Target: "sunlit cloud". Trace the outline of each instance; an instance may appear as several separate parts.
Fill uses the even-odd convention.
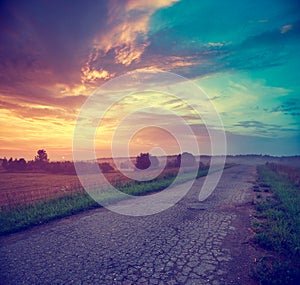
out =
[[[98,79],[102,79],[107,80],[114,77],[115,75],[115,73],[110,74],[107,70],[102,69],[98,70],[92,70],[87,66],[81,69],[82,73],[83,73],[82,80],[84,83],[87,82],[93,82]]]
[[[110,1],[108,5],[108,15],[107,26],[104,31],[102,29],[100,32],[94,39],[93,44],[93,50],[90,54],[85,66],[89,67],[100,58],[106,56],[111,50],[114,55],[114,60],[116,64],[121,64],[127,66],[131,65],[134,61],[136,63],[140,61],[143,54],[149,43],[147,34],[149,29],[149,21],[151,16],[155,11],[157,9],[169,6],[178,1],[171,0],[157,1],[149,1],[125,1],[121,3],[116,1]],[[102,78],[107,79],[108,74],[104,73]]]

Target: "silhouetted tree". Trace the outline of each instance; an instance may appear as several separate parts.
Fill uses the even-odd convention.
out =
[[[178,166],[177,160],[177,156],[169,156],[167,159],[167,163],[166,167],[169,168],[176,168],[180,166],[179,164]]]
[[[136,157],[136,162],[135,164],[136,168],[141,169],[141,170],[148,169],[150,167],[151,163],[150,158],[148,157],[150,157],[149,153],[140,153],[140,155]]]
[[[105,163],[101,163],[100,162],[99,167],[103,173],[111,172],[115,170],[114,169],[108,162],[103,162]]]
[[[9,157],[11,158],[7,161],[6,168],[7,170],[11,170],[13,168],[13,164],[14,162],[12,157]]]
[[[48,156],[45,150],[43,149],[37,151],[37,156],[35,156],[35,161],[46,162],[48,162],[49,161]]]
[[[8,161],[5,156],[4,159],[2,161],[2,167],[5,169],[7,169],[8,165]]]
[[[23,158],[19,158],[21,159],[17,160],[16,165],[16,170],[25,170],[26,168],[26,160]]]
[[[179,167],[191,167],[196,165],[196,160],[194,156],[190,153],[186,152],[183,153],[178,155],[177,158],[176,165]]]
[[[159,166],[159,161],[157,157],[156,156],[152,156],[148,153],[141,153],[140,155],[136,157],[136,161],[135,165],[137,168],[142,170],[150,168],[155,168]]]
[[[11,157],[7,162],[7,160],[5,157],[2,162],[2,165],[4,169],[11,171],[21,171],[26,169],[27,164],[25,159],[24,158],[20,158],[19,161],[17,158],[13,160]]]

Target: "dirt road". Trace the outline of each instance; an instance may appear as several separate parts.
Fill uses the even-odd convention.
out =
[[[189,193],[177,204],[164,212],[144,217],[121,216],[105,209],[98,209],[50,223],[30,230],[0,239],[0,276],[1,284],[192,284],[255,284],[248,275],[250,266],[257,254],[247,240],[251,237],[249,215],[251,214],[252,184],[255,180],[255,165],[240,165],[225,170],[218,186],[211,196],[204,202],[197,202],[197,197],[204,178],[197,180]]]

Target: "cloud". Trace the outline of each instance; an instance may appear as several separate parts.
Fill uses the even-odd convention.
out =
[[[278,128],[281,126],[274,124],[266,124],[259,121],[251,120],[253,121],[241,121],[235,124],[235,126],[241,126],[245,128],[251,128],[260,129],[271,128]]]
[[[64,82],[70,84],[80,81],[80,73],[81,61],[84,60],[87,46],[92,39],[97,28],[102,25],[106,21],[105,8],[105,1],[92,1],[91,5],[87,5],[82,1],[78,1],[71,5],[66,1],[37,2],[33,1],[23,2],[21,1],[7,2],[0,6],[2,7],[0,35],[1,45],[0,50],[2,67],[8,79],[12,76],[15,77],[14,81],[21,80],[28,80],[39,81],[46,80],[49,82]]]
[[[87,97],[83,95],[69,96],[53,97],[47,98],[49,97],[42,97],[38,100],[31,97],[26,98],[22,96],[9,97],[0,95],[0,109],[9,111],[13,115],[18,117],[27,118],[40,118],[45,117],[52,118],[60,118],[63,120],[70,120],[75,118],[77,112],[76,110],[83,104]]]
[[[106,80],[114,76],[104,69],[107,68],[100,64],[96,69],[92,67],[98,64],[104,57],[113,55],[115,65],[119,64],[127,67],[131,65],[131,64],[140,62],[142,56],[145,50],[149,46],[148,31],[148,24],[151,16],[157,9],[169,6],[176,2],[178,0],[160,0],[150,1],[146,0],[142,1],[130,1],[123,1],[125,2],[113,1],[109,1],[108,6],[108,19],[106,24],[93,39],[93,49],[89,55],[88,59],[85,63],[85,67],[83,69],[83,74],[82,78],[83,82],[90,81],[98,78],[102,78]],[[92,71],[92,76],[86,76],[85,71]],[[93,76],[93,73],[98,73],[102,76]]]
[[[267,110],[267,111],[276,113],[278,112],[282,113],[286,115],[295,116],[300,116],[300,100],[297,98],[293,99],[289,99],[277,106]]]
[[[293,26],[289,24],[290,25],[286,25],[282,26],[280,30],[281,34],[285,34],[287,32],[292,29]]]
[[[253,79],[251,76],[252,73],[242,73],[236,72],[234,73],[221,73],[217,75],[199,79],[195,81],[201,86],[207,95],[213,102],[222,119],[226,130],[236,134],[246,134],[257,135],[267,137],[274,137],[291,135],[299,131],[299,126],[291,124],[298,119],[286,115],[288,108],[296,108],[299,104],[294,90],[289,86],[290,89],[271,85],[266,79]],[[289,113],[297,113],[297,110],[290,110]],[[284,104],[278,102],[288,102],[289,105]]]
[[[115,73],[110,73],[106,70],[102,69],[98,70],[91,70],[89,66],[87,65],[81,69],[82,73],[83,73],[82,80],[83,83],[88,81],[89,82],[94,82],[98,79],[102,79],[106,80],[114,77],[115,75]]]
[[[277,133],[277,137],[280,132],[284,132],[297,133],[297,129],[293,128],[289,128],[289,127],[276,124],[265,123],[260,121],[250,120],[252,121],[240,121],[237,123],[233,125],[236,127],[240,127],[248,129],[252,129],[257,136],[257,134],[263,137],[270,137],[270,135],[276,136]]]
[[[299,37],[298,20],[296,14],[290,17],[293,28],[284,34],[279,31],[285,24],[292,8],[296,9],[298,5],[294,2],[289,8],[282,2],[277,2],[271,7],[277,12],[276,17],[267,12],[269,4],[263,1],[258,7],[255,3],[245,2],[234,2],[230,8],[226,5],[218,5],[214,2],[201,1],[189,6],[187,2],[179,2],[168,8],[159,10],[152,16],[149,37],[149,45],[143,55],[143,59],[160,56],[179,56],[183,57],[190,56],[198,57],[198,63],[179,69],[169,66],[170,70],[191,78],[196,76],[204,76],[220,72],[244,70],[259,70],[284,64],[289,60],[290,44]],[[227,18],[232,12],[233,6],[237,16],[233,18]],[[212,11],[214,16],[213,21],[211,15]],[[261,23],[260,19],[267,19]]]
[[[67,118],[70,113],[76,114],[76,107],[78,109],[92,90],[81,83],[81,69],[88,53],[90,44],[96,32],[106,21],[106,1],[93,1],[88,5],[82,1],[78,1],[70,6],[68,2],[64,1],[38,2],[30,1],[26,3],[21,1],[2,1],[0,9],[0,43],[0,98],[6,105],[7,110],[12,110],[12,114],[29,118],[32,114],[37,118],[48,116]],[[92,71],[86,74],[92,79],[102,77],[106,78],[112,73],[107,74],[105,69],[98,72]]]
[[[48,118],[66,120],[70,121],[75,119],[75,115],[71,113],[71,114],[65,111],[65,109],[61,108],[54,108],[42,106],[38,107],[36,105],[32,106],[33,105],[28,105],[14,104],[1,101],[0,102],[0,109],[10,112],[6,114],[8,117],[12,115],[12,116],[21,118],[34,120],[35,119]]]

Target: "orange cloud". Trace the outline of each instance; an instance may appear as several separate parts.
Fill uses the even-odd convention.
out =
[[[108,54],[108,52],[113,51],[114,55],[114,60],[116,64],[121,64],[125,66],[128,66],[134,62],[139,62],[145,50],[150,43],[147,36],[150,17],[156,10],[156,9],[169,6],[178,1],[176,0],[163,0],[151,1],[145,0],[141,1],[125,1],[121,6],[119,1],[110,1],[108,5],[108,26],[105,33],[102,28],[101,31],[94,39],[94,49],[89,55],[82,72],[83,72],[83,81],[88,80],[93,81],[99,78],[106,80],[114,76],[104,69],[96,71],[92,68],[93,64],[100,58]]]
[[[88,82],[94,82],[98,79],[102,79],[106,80],[114,77],[115,75],[115,73],[109,73],[107,70],[101,69],[100,70],[92,69],[87,65],[85,65],[81,70],[83,75],[82,76],[82,81],[83,83]]]
[[[148,10],[156,10],[156,9],[169,6],[176,2],[180,1],[178,0],[140,0],[142,1],[136,0],[131,0],[126,2],[126,9],[127,11],[134,10],[143,10],[141,11]]]

